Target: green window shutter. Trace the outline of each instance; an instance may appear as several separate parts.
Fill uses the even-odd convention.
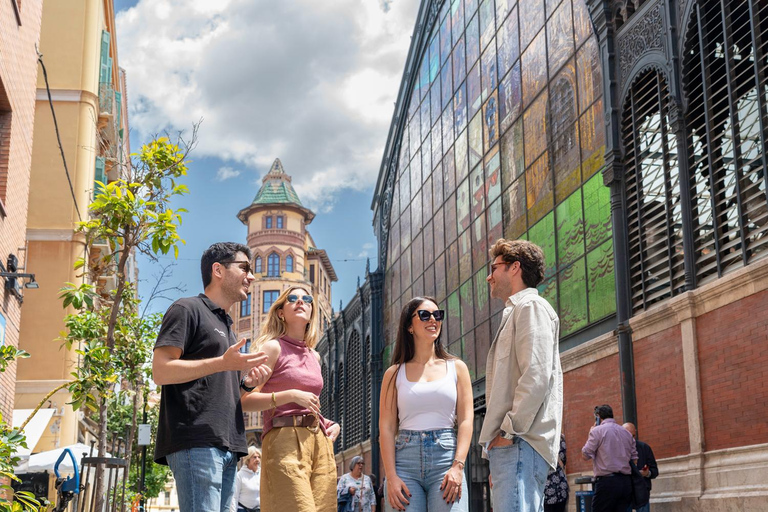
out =
[[[115,92],[116,106],[116,125],[118,130],[120,130],[121,114],[121,106],[122,94],[118,91]]]
[[[109,31],[102,31],[101,51],[100,68],[100,82],[111,82],[111,60],[109,56],[110,42],[111,37]]]
[[[101,187],[95,182],[100,182],[106,184],[107,179],[105,169],[105,157],[96,157],[95,162],[94,188],[94,199]]]

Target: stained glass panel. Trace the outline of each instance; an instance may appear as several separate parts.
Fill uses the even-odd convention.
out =
[[[457,202],[457,228],[459,233],[465,230],[469,227],[471,220],[470,211],[471,207],[470,192],[470,184],[468,178],[467,180],[462,181],[457,188],[456,194]]]
[[[481,48],[486,48],[492,40],[495,33],[495,17],[494,0],[484,0],[480,7],[479,16],[481,39]]]
[[[414,239],[416,235],[420,231],[422,224],[422,195],[420,189],[414,196],[411,203],[411,228]]]
[[[500,158],[498,146],[486,156],[485,171],[485,186],[486,202],[487,204],[492,202],[500,196],[501,192]]]
[[[423,220],[425,224],[433,218],[432,187],[432,175],[427,180],[422,188],[422,212]]]
[[[526,191],[528,210],[528,219],[529,223],[535,223],[553,208],[552,177],[547,158],[546,152],[542,157],[533,164],[526,172]]]
[[[577,189],[581,182],[579,133],[576,112],[575,89],[575,72],[573,60],[562,69],[550,86],[550,141],[550,155],[555,174],[556,188],[556,202],[560,201]]]
[[[585,181],[604,166],[605,146],[605,128],[602,122],[603,118],[603,111],[602,100],[598,99],[584,114],[580,119],[580,138],[582,153],[582,180]]]
[[[601,85],[600,65],[597,42],[594,38],[590,38],[579,50],[577,54],[577,69],[579,100],[579,113],[581,113],[593,103],[595,99],[601,96]]]
[[[466,48],[466,61],[467,67],[471,67],[479,59],[480,53],[480,44],[479,29],[478,16],[474,16],[467,25],[465,34]]]
[[[434,260],[435,255],[434,234],[434,225],[432,217],[430,215],[430,220],[426,223],[423,232],[423,237],[424,259],[425,265],[431,264]]]
[[[466,84],[462,84],[462,86],[457,90],[453,100],[454,121],[455,133],[459,133],[466,128],[468,118],[467,115],[466,88]]]
[[[551,278],[543,281],[538,287],[539,294],[548,301],[551,306],[557,311],[558,310],[557,289],[557,277],[555,276]]]
[[[450,54],[451,49],[452,45],[451,36],[451,16],[446,16],[443,20],[440,29],[440,48],[441,64],[445,62]]]
[[[518,3],[520,22],[520,29],[521,49],[524,50],[544,26],[544,18],[545,14],[544,10],[539,2],[531,1],[523,1]],[[542,45],[541,51],[547,51]]]
[[[554,76],[559,69],[574,53],[574,48],[572,18],[571,5],[571,1],[563,1],[547,23],[548,51],[548,56],[549,72],[550,76]]]
[[[556,207],[557,231],[557,243],[558,269],[568,265],[584,254],[584,225],[582,209],[582,195],[580,190],[579,190]]]
[[[462,0],[453,0],[451,3],[450,14],[452,21],[451,23],[453,28],[452,33],[452,39],[454,46],[463,33],[464,23],[464,5]]]
[[[479,109],[481,105],[481,98],[482,88],[481,83],[480,62],[478,61],[469,72],[467,79],[467,93],[468,115],[471,119]]]
[[[435,297],[440,301],[446,296],[446,283],[445,260],[445,252],[436,257],[435,262]]]
[[[444,109],[453,98],[453,90],[452,69],[450,59],[445,65],[440,74],[441,80],[441,96],[442,100],[441,107]]]
[[[503,237],[503,212],[502,199],[498,199],[489,206],[487,213],[488,232],[486,237],[489,247],[497,240]]]
[[[442,206],[436,210],[433,224],[434,226],[434,240],[435,254],[437,255],[444,251],[446,245],[444,217],[444,209]]]
[[[483,152],[483,119],[481,114],[477,114],[470,122],[469,127],[469,164],[470,168],[474,167],[482,158]]]
[[[472,220],[483,214],[486,205],[485,200],[485,179],[483,165],[477,165],[474,170],[470,173],[470,177],[469,181],[471,186],[471,208]]]
[[[520,64],[518,61],[502,81],[499,88],[500,116],[500,129],[502,133],[505,132],[515,119],[519,116],[522,109],[522,95],[520,69]]]
[[[446,282],[447,290],[449,293],[458,288],[459,282],[459,256],[458,241],[455,241],[449,245],[446,252]]]
[[[463,283],[460,288],[461,321],[461,332],[464,334],[471,330],[474,326],[473,303],[473,283],[471,279]]]
[[[587,254],[589,307],[589,321],[596,321],[615,312],[615,294],[614,261],[612,240],[608,240],[596,249]]]
[[[514,180],[524,172],[525,168],[524,164],[523,139],[523,122],[520,118],[505,134],[502,138],[501,148],[502,154],[503,187],[507,187]]]
[[[442,150],[445,151],[453,145],[454,135],[454,126],[453,109],[451,105],[450,105],[443,111],[441,125],[442,123]],[[433,165],[437,165],[438,160],[433,160]]]
[[[482,87],[481,100],[484,101],[489,97],[492,91],[496,88],[498,80],[496,50],[494,43],[487,47],[482,56],[481,64],[482,82]]]
[[[575,41],[575,46],[578,47],[586,40],[591,39],[596,41],[594,37],[590,37],[592,34],[592,23],[585,0],[573,0],[574,33]]]
[[[546,149],[548,140],[547,135],[548,131],[547,114],[547,95],[545,91],[536,100],[524,113],[525,155],[525,163],[526,167],[530,166]]]
[[[554,212],[550,212],[540,221],[530,228],[529,233],[529,240],[542,248],[545,258],[545,279],[555,275],[557,258],[555,239],[555,227]]]
[[[413,270],[413,275],[417,276],[421,274],[424,267],[423,238],[423,232],[421,232],[415,236],[411,246],[411,267]]]
[[[528,48],[522,53],[522,73],[523,101],[525,106],[530,104],[545,85],[547,80],[546,49],[546,42],[545,31],[542,30],[535,38]]]
[[[411,250],[410,246],[404,250],[400,261],[401,283],[401,289],[405,290],[411,286],[413,278],[412,275],[411,254]]]
[[[523,175],[511,185],[503,195],[503,204],[505,224],[504,237],[511,239],[515,239],[525,232],[527,228],[526,194],[525,175]]]
[[[456,140],[454,148],[455,156],[455,170],[456,182],[460,182],[463,177],[467,176],[469,171],[468,156],[469,149],[468,146],[468,128],[460,133]],[[452,193],[454,189],[449,189]]]
[[[586,278],[584,264],[584,259],[582,258],[569,267],[563,270],[558,276],[560,297],[560,325],[561,335],[567,335],[583,327],[587,324],[587,301]]]
[[[603,184],[602,179],[602,175],[596,174],[584,184],[583,190],[584,196],[584,207],[586,234],[586,250],[591,250],[611,236],[612,224],[611,219],[610,196],[610,189]]]
[[[454,192],[448,199],[445,204],[445,231],[446,243],[452,243],[456,238],[458,233],[457,228],[456,205],[456,195]]]
[[[470,277],[472,269],[472,243],[471,230],[467,229],[459,235],[458,241],[459,253],[459,265],[458,269],[460,282],[462,282]]]
[[[447,327],[448,340],[452,342],[460,337],[461,331],[461,310],[459,293],[458,290],[449,295],[447,301],[446,314],[447,312],[447,320],[445,323]]]
[[[488,251],[486,236],[486,224],[484,215],[481,215],[474,220],[471,228],[472,242],[472,271],[474,272],[485,267],[488,259],[487,255]],[[465,277],[463,274],[461,278]]]
[[[458,42],[453,51],[452,59],[453,79],[452,81],[454,89],[458,88],[459,85],[463,83],[466,76],[466,68],[465,45],[463,36]]]
[[[488,322],[483,322],[475,331],[475,353],[477,378],[485,377],[486,371],[486,362],[487,356],[490,346],[492,333],[491,335]]]
[[[483,107],[483,148],[484,152],[487,151],[498,142],[499,135],[498,112],[498,93],[495,89],[493,93]]]
[[[501,77],[510,69],[513,64],[519,57],[520,50],[519,45],[517,11],[517,7],[514,7],[509,17],[504,22],[499,31],[497,37],[498,51],[499,73]]]
[[[489,304],[490,300],[488,284],[486,280],[488,272],[487,271],[487,265],[483,265],[482,269],[475,273],[473,278],[474,286],[474,303],[475,321],[479,323],[488,319],[489,315]],[[486,264],[488,259],[487,254],[486,255]]]

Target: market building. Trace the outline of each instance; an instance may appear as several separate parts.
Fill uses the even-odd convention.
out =
[[[371,293],[372,399],[389,360],[400,307],[414,295],[433,294],[447,311],[443,337],[449,351],[466,361],[473,379],[477,437],[484,413],[484,361],[500,319],[502,303],[490,300],[486,282],[489,246],[499,237],[528,239],[544,247],[547,276],[539,289],[560,315],[569,480],[591,473],[591,465],[579,458],[597,404],[611,403],[619,420],[636,422],[640,438],[652,446],[661,467],[651,495],[654,510],[763,510],[768,502],[768,410],[763,406],[768,356],[768,245],[766,47],[767,13],[756,0],[688,1],[528,0],[424,0],[421,4],[373,201],[374,226],[379,242],[379,266],[368,278],[382,281],[382,294]],[[475,441],[469,457],[467,473],[472,511],[489,510],[488,470]],[[346,398],[353,373],[337,368],[342,377],[332,396]],[[377,420],[371,419],[369,440],[378,438]],[[374,468],[380,468],[375,442],[370,456]]]

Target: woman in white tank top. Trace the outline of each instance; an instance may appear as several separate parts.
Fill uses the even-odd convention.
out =
[[[410,300],[402,310],[392,361],[383,378],[380,405],[380,445],[386,478],[384,507],[386,511],[403,510],[418,512],[468,512],[467,487],[464,476],[464,465],[472,437],[473,404],[470,375],[466,364],[448,353],[439,342],[444,314],[432,297],[417,297]]]

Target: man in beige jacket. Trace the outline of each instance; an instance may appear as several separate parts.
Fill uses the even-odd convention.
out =
[[[544,277],[544,256],[541,248],[527,241],[499,239],[490,250],[491,262],[488,279],[492,297],[504,300],[506,305],[499,328],[489,350],[486,369],[486,413],[479,440],[490,463],[494,510],[506,512],[537,512],[543,509],[543,494],[549,469],[556,467],[562,419],[562,374],[559,355],[559,318],[549,303],[538,294],[537,287]]]

